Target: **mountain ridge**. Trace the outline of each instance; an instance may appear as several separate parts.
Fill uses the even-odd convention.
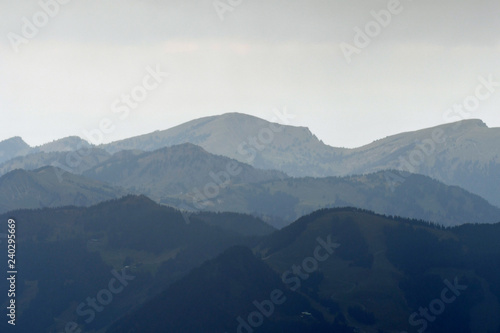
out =
[[[451,185],[459,186],[486,199],[492,204],[500,206],[500,190],[497,185],[500,181],[500,128],[490,128],[479,119],[469,119],[415,131],[396,134],[357,148],[337,148],[326,145],[312,134],[308,128],[284,125],[239,113],[229,113],[221,115],[201,118],[171,128],[98,146],[110,152],[115,152],[125,149],[149,151],[183,143],[197,144],[210,153],[228,157],[260,169],[279,170],[293,177],[311,176],[316,177],[339,176],[370,173],[382,170],[399,170],[391,176],[401,182],[406,179],[398,171],[405,171],[425,175]]]

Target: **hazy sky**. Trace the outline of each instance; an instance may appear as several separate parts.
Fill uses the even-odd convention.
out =
[[[491,127],[500,127],[500,84],[486,97],[487,87],[479,88],[482,101],[474,106],[474,98],[481,77],[500,82],[500,0],[401,0],[399,6],[389,1],[327,0],[160,0],[66,0],[51,17],[42,13],[40,2],[31,0],[14,1],[0,0],[0,140],[19,135],[32,146],[70,135],[84,136],[84,132],[98,128],[102,119],[108,119],[115,128],[104,136],[105,142],[168,128],[195,118],[230,112],[248,113],[270,120],[274,116],[272,109],[286,109],[296,116],[290,124],[309,127],[324,142],[336,146],[355,147],[395,133],[438,125],[459,118],[480,118]],[[170,74],[156,89],[153,80],[146,82],[151,89],[126,118],[116,112],[123,94],[139,93],[150,67]],[[372,12],[393,10],[389,23],[377,30]],[[356,26],[364,30],[367,25],[372,36],[367,46],[354,42]],[[453,104],[468,102],[472,111],[461,114],[446,112]],[[348,63],[341,49],[342,42],[358,48]],[[39,24],[38,32],[28,29],[30,24]],[[41,0],[48,4],[56,0]],[[218,3],[219,13],[213,4]]]

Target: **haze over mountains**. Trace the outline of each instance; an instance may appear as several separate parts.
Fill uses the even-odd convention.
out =
[[[448,225],[454,225],[466,222],[494,222],[500,220],[496,208],[464,191],[458,191],[425,178],[411,179],[411,173],[422,174],[438,180],[447,185],[456,185],[484,198],[496,206],[500,206],[500,129],[491,129],[479,120],[469,120],[389,137],[355,149],[334,148],[322,143],[306,128],[281,125],[243,114],[231,113],[191,121],[173,128],[95,147],[76,137],[68,137],[32,149],[19,138],[13,138],[0,143],[2,158],[7,160],[0,164],[0,175],[18,169],[33,170],[49,165],[124,189],[130,193],[145,194],[159,202],[190,210],[202,209],[244,212],[290,221],[321,207],[355,206],[391,215],[404,214],[409,217],[428,220]],[[300,177],[319,177],[367,174],[379,171],[378,176],[338,179],[309,178],[286,180],[287,176]],[[103,198],[98,196],[89,202],[94,203]],[[284,121],[291,116],[280,114]],[[233,170],[234,175],[228,173],[227,167]],[[348,183],[351,190],[343,190]],[[78,202],[73,199],[60,202]]]
[[[72,205],[79,206],[89,206],[104,201],[124,196],[127,192],[118,188],[98,181],[85,178],[81,176],[68,173],[56,168],[48,166],[33,171],[29,171],[18,169],[10,172],[0,178],[0,214],[11,210],[20,209],[68,206]]]
[[[220,183],[226,186],[245,183],[256,183],[276,179],[282,179],[288,176],[282,172],[256,169],[246,164],[240,163],[227,157],[210,154],[200,147],[192,144],[182,144],[156,150],[152,152],[134,151],[124,151],[114,154],[112,157],[84,172],[85,176],[133,190],[159,201],[180,195],[188,195],[192,197],[196,195],[195,190],[202,191],[204,185],[211,182]]]
[[[53,166],[74,174],[80,174],[98,164],[110,158],[111,154],[99,148],[92,147],[87,149],[81,149],[69,151],[43,152],[36,152],[23,156],[18,156],[0,164],[0,175],[17,169],[34,170],[46,166]]]
[[[140,136],[104,145],[103,148],[111,152],[123,149],[153,150],[161,147],[188,142],[201,146],[209,152],[230,157],[258,168],[280,170],[291,176],[311,176],[316,177],[353,175],[391,169],[401,170],[426,175],[450,185],[460,186],[485,198],[495,205],[500,206],[500,191],[496,185],[500,180],[500,129],[490,129],[481,120],[466,120],[433,128],[391,136],[368,145],[353,149],[336,148],[326,145],[315,137],[307,128],[295,127],[273,124],[251,116],[232,113],[195,120],[170,129]]]
[[[276,227],[281,227],[300,217],[321,208],[346,207],[357,207],[388,215],[401,216],[434,222],[447,226],[459,225],[465,223],[494,223],[499,221],[500,209],[490,204],[484,199],[455,186],[449,186],[425,176],[403,173],[406,182],[393,184],[387,181],[386,171],[359,176],[315,178],[296,178],[276,179],[264,182],[228,185],[214,199],[194,200],[202,209],[214,211],[230,211],[253,214],[263,217],[278,217],[283,220],[282,224],[271,223]],[[179,208],[191,207],[196,208],[192,198],[187,195],[179,195],[175,198],[164,198],[160,202]]]
[[[7,198],[1,212],[9,209],[53,207],[68,205],[84,206],[130,193],[146,195],[160,203],[188,211],[204,210],[246,213],[261,217],[278,229],[285,226],[301,216],[321,208],[353,206],[389,215],[397,215],[429,221],[449,226],[467,223],[492,223],[500,221],[500,209],[490,204],[485,200],[458,187],[449,186],[424,176],[401,173],[397,177],[404,177],[404,182],[397,182],[387,176],[396,171],[386,171],[360,176],[313,178],[309,177],[291,178],[279,171],[256,169],[249,165],[223,156],[210,154],[200,147],[190,144],[182,144],[149,152],[139,151],[121,151],[111,156],[99,149],[93,149],[72,169],[61,169],[54,167],[43,167],[34,171],[14,170],[0,178],[0,195]],[[16,158],[3,164],[7,168],[28,160],[30,166],[38,166],[51,163],[51,157],[58,158],[57,166],[74,152],[58,152],[54,153],[38,153]]]
[[[32,153],[43,152],[47,153],[52,152],[64,152],[76,150],[91,146],[88,142],[76,136],[72,136],[53,141],[37,147],[31,147],[19,137],[14,137],[10,139],[0,142],[0,164],[15,157],[21,156],[25,156]]]

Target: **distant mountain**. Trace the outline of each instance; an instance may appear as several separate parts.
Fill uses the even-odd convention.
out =
[[[343,160],[341,174],[358,174],[390,169],[396,169],[426,175],[450,185],[456,185],[483,197],[495,205],[500,206],[500,188],[496,185],[500,183],[500,128],[488,128],[481,120],[466,120],[456,123],[443,125],[423,130],[395,135],[351,151],[348,157]],[[404,177],[394,172],[390,177],[397,182],[405,182]]]
[[[36,147],[31,147],[19,137],[14,137],[0,142],[0,164],[18,156],[25,156],[29,154],[40,152],[47,152],[45,153],[55,152],[72,151],[90,147],[91,145],[86,141],[76,136],[72,136],[53,141]]]
[[[262,239],[257,234],[268,235],[272,228],[263,233],[263,222],[247,216],[234,214],[206,214],[199,217],[193,213],[188,222],[180,211],[157,204],[143,196],[127,196],[120,199],[105,202],[89,207],[46,208],[38,210],[21,210],[0,215],[0,220],[5,222],[9,218],[16,218],[17,261],[20,269],[17,278],[16,303],[18,309],[16,327],[21,332],[65,332],[68,323],[75,322],[82,332],[100,331],[128,312],[158,295],[173,282],[183,277],[192,269],[213,258],[228,248],[237,245],[253,247]],[[102,300],[104,290],[113,291],[113,302],[105,304],[105,311],[93,311],[88,299],[93,297]],[[0,332],[9,332],[7,321],[1,320]],[[0,279],[0,288],[8,290],[7,279]],[[7,298],[0,298],[0,306],[6,307]],[[7,252],[6,242],[1,242],[0,249]],[[6,232],[6,224],[0,231]]]
[[[96,203],[116,198],[125,195],[125,191],[113,187],[105,183],[64,172],[60,169],[52,167],[45,167],[32,171],[28,171],[19,169],[10,172],[0,178],[0,213],[17,209],[31,209],[47,207],[55,207],[72,205],[79,206],[89,206]]]
[[[405,183],[393,182],[387,178],[387,171],[377,173],[358,176],[315,178],[288,178],[281,180],[273,180],[261,183],[230,186],[221,190],[217,196],[200,201],[203,209],[214,211],[230,211],[254,214],[258,216],[278,217],[289,223],[299,217],[321,208],[330,207],[344,207],[349,206],[367,209],[383,214],[401,216],[435,222],[448,226],[470,223],[493,223],[500,222],[500,208],[493,206],[482,198],[455,186],[449,186],[425,176],[404,173]],[[179,207],[188,206],[195,208],[191,198],[180,195],[177,199],[165,199],[164,203]],[[284,224],[272,224],[276,227],[282,227]]]
[[[79,150],[83,148],[88,148],[92,146],[86,141],[76,136],[71,136],[65,138],[59,139],[33,148],[31,152],[63,152]]]
[[[468,225],[447,229],[412,220],[391,218],[352,208],[317,211],[272,234],[255,247],[254,252],[263,259],[258,261],[249,251],[239,247],[229,249],[217,258],[207,262],[173,285],[160,295],[116,322],[107,332],[240,332],[415,332],[445,333],[500,332],[500,289],[497,283],[500,279],[500,225]],[[271,296],[276,290],[282,298]]]
[[[30,151],[31,147],[26,143],[19,137],[14,137],[0,142],[0,163],[7,161],[15,157],[25,155]]]
[[[182,124],[173,128],[115,142],[101,146],[106,150],[113,153],[122,150],[144,150],[148,151],[184,143],[190,143],[201,146],[207,151],[214,154],[226,156],[239,161],[250,164],[256,168],[280,170],[291,175],[302,175],[321,176],[330,174],[333,166],[332,164],[339,159],[345,150],[328,146],[321,142],[305,127],[286,126],[268,122],[259,118],[239,113],[230,113],[219,116],[205,117]]]
[[[169,197],[181,195],[195,196],[198,191],[204,192],[206,186],[210,187],[206,191],[213,193],[231,184],[240,184],[255,183],[288,177],[283,173],[277,171],[261,170],[255,169],[249,165],[235,161],[223,156],[218,156],[207,152],[203,149],[192,144],[184,144],[160,149],[152,152],[132,151],[122,151],[89,170],[84,172],[85,176],[126,188],[136,193],[144,194],[158,201],[162,201]]]
[[[362,174],[392,169],[425,175],[451,185],[456,185],[481,196],[496,206],[500,206],[500,190],[496,184],[500,183],[500,128],[488,128],[481,120],[467,120],[412,132],[397,134],[354,149],[336,148],[326,145],[315,137],[307,128],[281,125],[247,115],[236,113],[230,113],[222,115],[200,118],[163,131],[159,131],[103,145],[102,148],[113,154],[123,150],[152,151],[185,143],[191,143],[200,146],[210,153],[225,156],[260,169],[279,170],[291,176],[302,177],[309,176],[318,177]],[[31,149],[19,138],[13,138],[0,143],[0,163],[15,157],[38,151],[66,151],[80,148],[89,144],[83,140],[73,136]],[[404,182],[405,178],[397,171],[389,174],[391,181]]]
[[[90,148],[71,151],[39,152],[13,158],[1,164],[0,165],[0,176],[6,173],[17,169],[34,170],[46,166],[53,166],[74,174],[80,174],[98,164],[109,158],[111,155],[102,149],[96,148]]]
[[[158,202],[187,210],[231,211],[259,215],[275,227],[283,227],[297,218],[320,208],[351,206],[372,210],[383,214],[403,216],[437,222],[447,225],[456,225],[469,222],[492,223],[500,221],[500,209],[492,206],[481,198],[455,187],[450,187],[427,177],[389,170],[363,176],[350,176],[342,178],[289,178],[281,172],[256,169],[247,164],[209,153],[202,148],[189,143],[162,148],[152,152],[136,151],[122,151],[111,155],[102,149],[94,148],[65,152],[37,153],[15,158],[0,165],[0,173],[16,168],[33,169],[46,165],[57,165],[72,173],[83,173],[85,177],[126,189],[130,192],[147,195]],[[64,195],[64,189],[54,186],[48,198]],[[68,204],[78,204],[69,200]],[[104,200],[100,198],[92,203]],[[4,209],[9,206],[4,202]]]
[[[500,190],[496,184],[500,183],[500,128],[488,128],[481,120],[467,120],[412,132],[397,134],[356,149],[336,148],[326,145],[315,137],[307,128],[274,124],[255,117],[236,113],[231,113],[218,116],[207,117],[191,121],[173,128],[119,141],[101,146],[108,151],[113,153],[123,149],[136,150],[153,150],[168,146],[189,142],[203,147],[208,152],[226,156],[262,169],[275,169],[297,177],[312,176],[316,177],[349,175],[368,173],[390,169],[401,170],[429,176],[450,185],[457,185],[483,197],[495,205],[500,206]],[[395,172],[392,177],[403,183],[404,179]]]
[[[122,150],[141,151],[152,151],[185,143],[199,145],[209,153],[225,156],[260,169],[280,170],[291,176],[301,177],[308,176],[318,177],[363,174],[386,170],[396,170],[425,175],[451,185],[459,186],[484,198],[496,206],[500,206],[500,189],[496,184],[500,183],[500,128],[488,128],[481,120],[467,120],[412,132],[397,134],[356,149],[347,149],[330,147],[319,140],[306,128],[281,125],[243,114],[231,113],[222,115],[197,119],[164,131],[160,131],[103,145],[102,148],[113,154]],[[0,163],[18,156],[39,151],[69,151],[89,145],[85,141],[76,137],[69,137],[35,148],[30,148],[19,137],[0,142]],[[406,182],[405,176],[399,172],[387,173],[388,182]],[[18,160],[10,162],[23,169],[23,163]],[[0,166],[3,172],[12,170],[12,166]],[[78,168],[78,173],[89,167],[88,163],[84,168]]]

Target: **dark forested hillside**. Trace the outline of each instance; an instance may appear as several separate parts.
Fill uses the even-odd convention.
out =
[[[268,234],[273,229],[253,217],[235,214],[212,214],[185,216],[177,210],[159,205],[145,197],[128,196],[121,199],[106,202],[88,208],[68,207],[63,208],[13,211],[0,217],[1,221],[14,218],[17,225],[16,233],[18,270],[17,281],[18,289],[17,296],[19,315],[17,328],[23,332],[62,332],[66,323],[74,322],[84,331],[101,329],[126,312],[158,294],[170,284],[186,274],[193,268],[214,257],[229,247],[235,245],[254,246],[259,239],[256,235]],[[114,301],[108,305],[106,300],[106,311],[92,315],[86,299],[108,288],[108,283],[118,275],[133,276],[121,292],[114,295]],[[0,282],[1,290],[8,290],[6,280]],[[0,244],[1,250],[7,252],[6,241]],[[1,321],[0,326],[3,330],[7,322]],[[6,228],[1,228],[0,233],[6,232]]]
[[[270,235],[254,248],[254,254],[242,248],[232,248],[217,258],[204,264],[173,285],[164,293],[137,310],[131,312],[112,326],[107,332],[150,332],[165,331],[188,332],[329,332],[429,332],[500,332],[500,296],[497,284],[500,279],[500,248],[497,239],[500,234],[500,224],[488,225],[468,225],[452,228],[444,228],[422,221],[399,218],[390,218],[354,208],[342,208],[317,211]],[[283,291],[283,304],[269,303],[275,290]]]

